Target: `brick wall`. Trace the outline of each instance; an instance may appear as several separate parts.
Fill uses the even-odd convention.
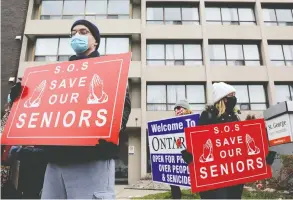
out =
[[[3,111],[4,106],[7,101],[7,96],[10,90],[11,85],[8,82],[9,77],[14,77],[17,73],[21,48],[21,40],[15,40],[15,36],[23,36],[24,27],[27,13],[28,5],[29,0],[6,0],[1,2],[1,48],[1,108],[1,116],[3,115]]]

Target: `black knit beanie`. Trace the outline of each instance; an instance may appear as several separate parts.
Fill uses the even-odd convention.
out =
[[[96,25],[95,25],[92,23],[86,20],[78,20],[72,25],[71,30],[72,31],[75,26],[79,25],[83,25],[87,27],[95,39],[98,44],[97,43],[96,49],[97,51],[100,45],[100,34],[99,30]]]

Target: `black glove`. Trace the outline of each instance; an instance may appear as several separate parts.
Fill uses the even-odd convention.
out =
[[[269,151],[268,155],[266,157],[266,162],[268,165],[272,165],[275,159],[277,152],[273,151]]]
[[[119,148],[119,146],[111,142],[109,142],[103,139],[100,139],[99,142],[100,143],[96,146],[98,147],[97,150],[99,151],[98,153],[102,158],[106,160],[110,159],[114,159],[118,158]]]
[[[184,161],[188,164],[189,164],[193,161],[193,157],[191,153],[190,154],[187,150],[183,150],[182,152],[181,150],[182,157]]]
[[[38,160],[42,158],[44,153],[45,152],[41,149],[32,147],[24,147],[20,149],[17,154],[17,159],[21,161],[22,160]]]
[[[10,96],[11,101],[13,102],[20,96],[22,88],[21,90],[21,84],[22,83],[18,82],[13,86],[11,87]]]

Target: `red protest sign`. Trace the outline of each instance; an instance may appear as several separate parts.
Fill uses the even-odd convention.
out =
[[[187,144],[187,150],[193,154],[193,162],[189,165],[191,181],[192,192],[197,192],[220,188],[254,181],[272,177],[271,167],[266,164],[265,158],[268,152],[268,143],[264,120],[262,119],[239,122],[227,123],[194,127],[185,129],[185,133]]]
[[[131,53],[115,55],[47,65],[45,66],[28,68],[25,72],[22,82],[24,89],[19,100],[14,103],[3,133],[2,140],[3,144],[20,145],[76,145],[80,146],[84,145],[88,146],[97,144],[100,137],[117,144],[120,129],[126,91]]]

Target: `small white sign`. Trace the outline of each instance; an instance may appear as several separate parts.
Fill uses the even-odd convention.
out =
[[[280,145],[281,144],[289,143],[293,141],[293,130],[291,126],[290,119],[290,117],[293,117],[288,114],[285,114],[278,117],[266,121],[266,124],[268,135],[270,146]]]
[[[129,154],[134,154],[135,150],[135,147],[133,146],[129,146],[128,151]]]

